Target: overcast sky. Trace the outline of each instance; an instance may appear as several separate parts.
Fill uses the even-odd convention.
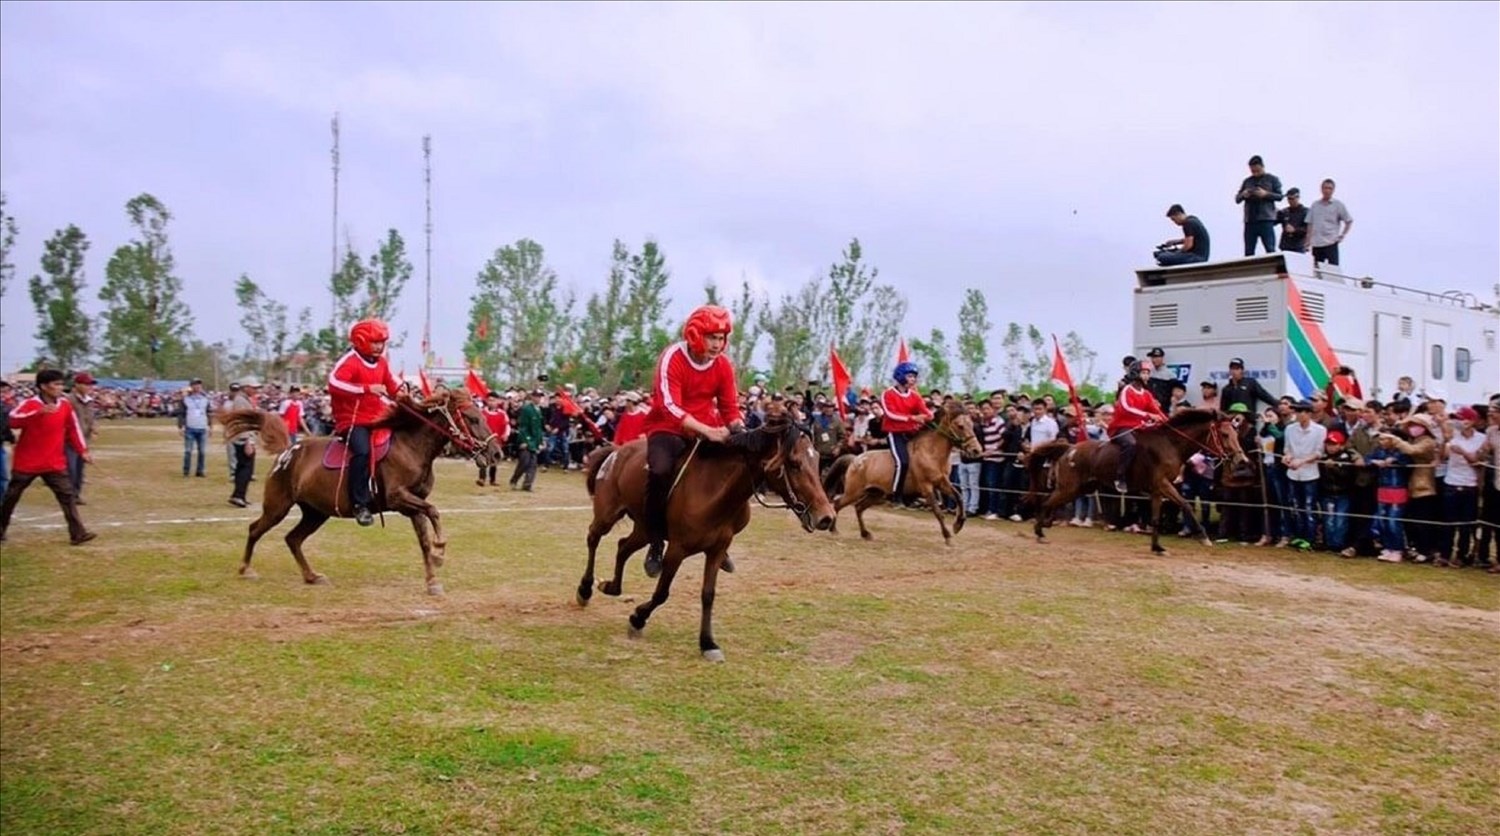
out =
[[[1206,222],[1216,258],[1239,255],[1242,233],[1235,193],[1251,154],[1263,155],[1269,171],[1310,195],[1330,176],[1357,222],[1343,249],[1346,271],[1433,290],[1463,289],[1490,301],[1500,272],[1500,6],[1495,3],[1230,4],[528,4],[0,3],[0,185],[20,226],[17,279],[4,297],[3,369],[33,357],[35,321],[26,287],[47,236],[73,222],[90,237],[87,299],[94,314],[108,256],[130,236],[123,203],[149,190],[175,213],[170,235],[200,338],[241,340],[231,284],[243,271],[280,299],[327,317],[331,244],[330,117],[342,114],[341,228],[367,254],[390,226],[407,237],[418,270],[393,324],[410,335],[395,364],[416,369],[423,313],[422,135],[434,137],[434,351],[456,364],[475,274],[497,247],[531,236],[581,300],[604,283],[612,240],[658,239],[668,259],[676,317],[701,300],[705,278],[736,288],[743,273],[776,295],[827,269],[851,237],[911,302],[905,333],[920,336],[936,325],[953,335],[964,288],[984,288],[998,335],[1008,320],[1083,334],[1111,371],[1129,345],[1132,270],[1149,264],[1153,246],[1178,232],[1162,214],[1175,201]]]

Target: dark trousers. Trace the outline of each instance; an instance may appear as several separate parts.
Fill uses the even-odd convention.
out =
[[[249,483],[254,474],[255,458],[254,453],[246,453],[246,444],[233,444],[233,450],[235,466],[233,481],[233,498],[245,499]]]
[[[40,474],[13,472],[0,509],[0,536],[7,531],[15,508],[21,496],[29,486],[33,480],[40,478],[53,493],[66,519],[71,539],[76,540],[88,533],[77,513],[76,500],[68,475],[64,470]]]
[[[517,450],[516,464],[508,483],[514,488],[524,478],[523,489],[528,491],[532,490],[538,467],[537,452],[524,444]]]
[[[1336,266],[1340,264],[1339,257],[1339,248],[1337,243],[1326,246],[1314,246],[1312,249],[1313,258],[1315,262],[1322,262]]]
[[[1465,563],[1469,561],[1474,538],[1475,525],[1479,512],[1479,489],[1475,487],[1456,487],[1451,485],[1446,487],[1443,506],[1445,522],[1456,524],[1442,526],[1442,544],[1439,551],[1441,556],[1456,562]]]
[[[1024,496],[1028,483],[1027,474],[1025,468],[1007,461],[1002,467],[1001,493],[998,514],[1003,517],[1008,517],[1020,514],[1024,506]]]
[[[1486,475],[1484,479],[1482,521],[1489,524],[1480,527],[1479,540],[1477,550],[1477,560],[1482,563],[1494,560],[1500,563],[1500,489],[1494,488],[1492,476]],[[1495,547],[1494,556],[1490,557],[1492,543]]]
[[[894,465],[895,471],[891,496],[898,500],[904,491],[904,481],[910,467],[908,447],[911,435],[907,433],[889,433],[889,439],[895,461]]]
[[[1256,244],[1260,243],[1268,255],[1276,251],[1275,238],[1275,231],[1276,225],[1274,220],[1266,220],[1264,221],[1250,221],[1245,223],[1244,230],[1244,238],[1245,256],[1249,257],[1255,254]]]
[[[348,483],[350,500],[354,507],[362,507],[369,508],[371,501],[370,483],[371,479],[371,432],[369,427],[355,426],[350,429],[347,435],[346,443],[349,454],[347,468],[344,476]]]
[[[486,481],[486,476],[489,485],[494,485],[497,472],[497,467],[494,463],[487,465],[479,465],[477,480],[481,482]]]
[[[1117,481],[1128,483],[1130,470],[1134,463],[1136,442],[1133,429],[1116,435],[1110,442],[1119,446],[1119,456],[1117,462],[1117,470],[1116,477]]]
[[[1197,253],[1180,251],[1158,251],[1153,255],[1159,266],[1172,266],[1205,262],[1207,258]]]
[[[660,543],[668,539],[668,502],[677,460],[688,447],[688,439],[674,433],[657,433],[649,436],[647,448],[648,480],[645,508],[646,525],[653,543]]]
[[[1003,506],[1003,496],[1000,492],[1003,481],[1003,462],[995,460],[986,460],[981,463],[980,480],[980,514],[999,514]]]
[[[81,456],[70,446],[65,446],[65,451],[68,476],[76,500],[80,498],[84,482],[84,472],[86,464]]]

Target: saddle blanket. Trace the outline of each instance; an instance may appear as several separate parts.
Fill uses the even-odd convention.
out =
[[[349,456],[347,446],[343,441],[335,438],[330,440],[323,457],[322,464],[325,469],[340,470],[346,466]],[[392,430],[388,428],[377,428],[372,431],[371,440],[371,472],[388,453],[392,440]]]

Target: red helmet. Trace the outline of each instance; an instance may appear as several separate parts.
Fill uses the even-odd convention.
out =
[[[389,330],[386,324],[378,319],[371,318],[357,322],[351,328],[349,335],[349,341],[357,352],[366,356],[371,356],[375,353],[373,349],[373,343],[380,342],[385,342],[389,340]]]
[[[696,309],[688,318],[684,326],[683,336],[690,350],[695,354],[701,355],[707,353],[705,337],[711,334],[721,334],[728,336],[733,330],[732,314],[726,309],[716,305],[703,305]]]

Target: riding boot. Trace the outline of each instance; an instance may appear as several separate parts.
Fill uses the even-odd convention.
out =
[[[651,474],[648,479],[645,507],[645,520],[650,541],[643,567],[648,578],[657,578],[663,569],[664,546],[667,533],[667,512],[668,496],[671,487],[670,476],[661,477]]]
[[[1123,447],[1118,458],[1115,490],[1121,494],[1126,494],[1128,490],[1128,476],[1134,457],[1134,444]]]

